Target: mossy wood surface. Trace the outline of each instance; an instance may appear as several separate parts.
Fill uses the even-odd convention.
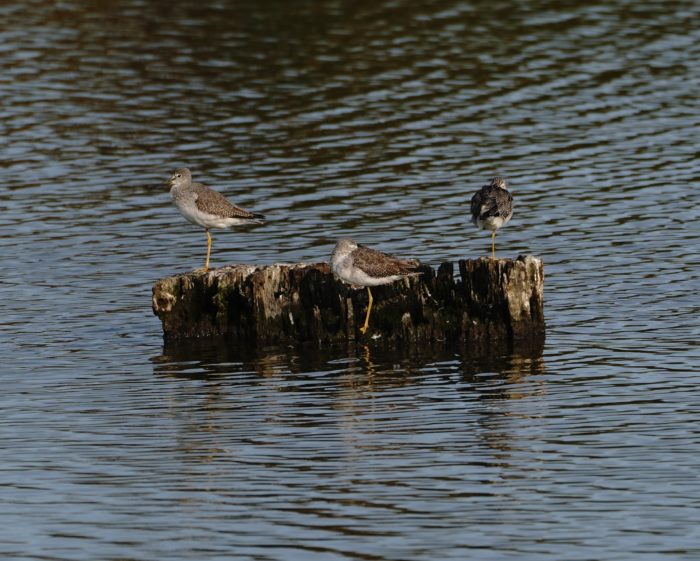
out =
[[[369,330],[364,336],[358,331],[364,320],[368,299],[366,289],[355,290],[334,278],[327,263],[303,264],[278,264],[266,266],[232,265],[207,272],[197,271],[160,279],[153,287],[153,311],[161,319],[166,340],[224,335],[238,344],[270,344],[291,341],[327,342],[348,339],[381,339],[388,342],[406,342],[460,340],[480,346],[492,343],[511,344],[515,343],[540,345],[544,339],[543,285],[544,274],[542,261],[532,256],[520,256],[516,260],[483,258],[442,264],[436,271],[428,266],[421,266],[422,276],[372,288],[374,300]],[[455,268],[461,277],[455,279]]]

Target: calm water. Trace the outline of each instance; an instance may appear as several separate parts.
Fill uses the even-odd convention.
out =
[[[0,363],[0,558],[56,560],[397,560],[488,559],[597,560],[698,559],[700,555],[700,304],[699,246],[700,6],[697,2],[635,2],[271,1],[35,1],[0,4],[1,183],[0,190]],[[488,253],[489,235],[473,229],[466,216],[470,194],[495,172],[509,177],[516,200],[515,218],[496,237],[501,256],[534,253],[545,260],[548,337],[543,355],[475,357],[465,348],[384,349],[380,346],[242,349],[215,341],[163,348],[159,323],[150,310],[150,286],[158,277],[202,266],[206,236],[176,213],[162,182],[182,164],[242,205],[269,215],[268,224],[240,232],[215,232],[213,263],[324,260],[340,235],[434,264]]]

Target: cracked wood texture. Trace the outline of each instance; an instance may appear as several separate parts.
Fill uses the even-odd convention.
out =
[[[542,347],[544,340],[545,324],[543,306],[544,271],[542,261],[528,254],[514,260],[481,258],[441,264],[437,270],[425,265],[420,266],[422,276],[372,288],[374,302],[369,329],[365,335],[359,334],[368,301],[366,289],[353,289],[334,278],[327,263],[303,264],[278,264],[266,266],[232,265],[207,272],[197,271],[164,278],[153,284],[153,312],[161,319],[166,340],[224,335],[235,344],[268,344],[311,341],[321,343],[353,339],[379,339],[389,343],[461,340],[475,348],[496,345],[506,347]],[[455,278],[455,267],[459,272],[459,278]]]

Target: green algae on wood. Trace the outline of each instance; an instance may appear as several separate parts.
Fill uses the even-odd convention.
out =
[[[153,312],[161,319],[166,340],[223,335],[236,344],[265,344],[312,341],[320,343],[351,339],[380,338],[387,342],[407,342],[461,340],[477,347],[495,343],[542,343],[545,327],[543,307],[544,274],[542,261],[532,256],[521,256],[514,260],[481,258],[441,264],[437,270],[425,265],[420,266],[421,276],[374,288],[374,304],[369,329],[364,336],[359,331],[367,304],[366,290],[355,290],[334,278],[327,263],[276,264],[266,266],[232,265],[206,272],[196,271],[164,278],[153,284]],[[459,270],[459,278],[455,278],[455,269]]]

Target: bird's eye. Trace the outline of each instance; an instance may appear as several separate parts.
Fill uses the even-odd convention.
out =
[[[181,174],[177,174],[176,177],[179,178],[181,177]]]

